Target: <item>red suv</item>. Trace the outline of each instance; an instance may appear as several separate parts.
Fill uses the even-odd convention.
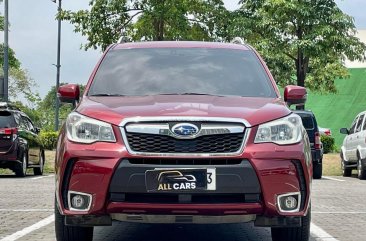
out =
[[[306,98],[306,89],[295,86],[286,87],[283,101],[274,80],[264,62],[251,46],[235,43],[173,42],[115,43],[108,48],[93,72],[79,104],[79,89],[77,85],[61,86],[58,92],[61,101],[78,103],[76,109],[69,115],[60,132],[57,148],[56,167],[56,186],[55,227],[57,240],[92,240],[94,226],[112,225],[112,221],[151,223],[225,223],[254,222],[256,226],[271,227],[273,241],[304,241],[309,239],[312,162],[309,140],[300,117],[292,113],[286,104],[302,104]]]

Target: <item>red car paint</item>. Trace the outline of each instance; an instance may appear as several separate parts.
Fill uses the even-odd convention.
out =
[[[262,59],[258,56],[266,71],[277,95],[277,98],[261,98],[169,95],[146,96],[140,97],[92,97],[87,95],[90,86],[101,62],[110,49],[147,48],[227,48],[247,51],[251,48],[235,44],[226,44],[191,42],[166,42],[154,43],[133,43],[113,45],[108,48],[91,75],[82,99],[75,111],[83,115],[112,124],[116,139],[115,143],[98,142],[90,144],[81,144],[72,142],[67,138],[65,126],[61,129],[57,147],[56,166],[56,195],[60,212],[64,215],[106,215],[114,213],[215,215],[252,214],[262,215],[267,217],[282,216],[303,216],[307,213],[311,194],[310,190],[312,173],[311,155],[309,151],[309,145],[305,132],[301,141],[296,144],[282,146],[271,143],[254,144],[254,139],[259,125],[274,120],[290,115],[290,111],[280,96],[274,80]],[[109,186],[114,173],[119,163],[122,158],[135,158],[140,156],[129,153],[124,143],[119,126],[125,118],[136,117],[162,117],[224,117],[245,119],[252,127],[243,153],[229,158],[239,159],[247,159],[254,168],[260,183],[262,198],[259,203],[209,204],[167,204],[145,203],[111,202],[108,195]],[[71,160],[75,160],[68,185],[69,190],[92,194],[93,200],[91,208],[88,212],[72,211],[65,207],[61,189],[64,182],[66,165]],[[295,213],[283,213],[279,210],[276,197],[281,194],[300,191],[299,175],[293,161],[297,160],[303,168],[306,187],[306,195],[304,208]],[[304,90],[291,87],[285,91],[287,98],[304,98]],[[150,156],[151,159],[159,156]]]

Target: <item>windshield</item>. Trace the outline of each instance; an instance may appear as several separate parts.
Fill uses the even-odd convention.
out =
[[[314,124],[312,116],[310,115],[298,113],[297,114],[301,117],[303,125],[305,128],[306,129],[314,129]]]
[[[134,96],[168,94],[201,94],[225,96],[268,97],[276,97],[274,89],[265,71],[258,58],[250,51],[227,49],[183,48],[160,48],[148,49],[145,48],[141,49],[125,49],[113,50],[108,53],[98,70],[90,88],[88,95],[100,95],[110,96],[119,95]]]

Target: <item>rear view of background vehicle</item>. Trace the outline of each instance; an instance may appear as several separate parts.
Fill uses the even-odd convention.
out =
[[[310,141],[313,165],[313,178],[316,179],[321,179],[322,175],[322,167],[323,153],[323,149],[322,144],[320,138],[320,134],[316,119],[314,113],[311,111],[306,110],[300,111],[301,110],[297,110],[293,112],[297,114],[301,117],[304,126],[306,130]]]
[[[257,226],[272,228],[272,240],[277,241],[307,241],[310,233],[312,164],[309,140],[300,117],[292,112],[286,104],[300,104],[305,102],[307,94],[304,88],[296,86],[287,86],[282,100],[275,82],[264,62],[252,47],[241,43],[175,42],[147,42],[114,44],[108,48],[92,75],[79,104],[69,116],[60,131],[57,147],[56,168],[55,230],[58,241],[92,241],[94,226],[112,225],[112,220],[125,222],[210,224],[252,222]],[[79,102],[79,89],[77,85],[61,86],[58,92],[62,101]]]
[[[332,136],[332,133],[330,129],[328,128],[326,128],[318,126],[320,135]]]
[[[26,176],[28,168],[33,168],[34,174],[37,175],[42,175],[44,166],[44,153],[38,136],[39,130],[33,126],[32,122],[27,115],[11,105],[7,103],[0,103],[0,168],[7,168],[13,170],[17,176],[22,177]]]
[[[351,176],[353,169],[357,169],[359,179],[366,180],[366,116],[366,111],[365,111],[358,114],[352,123],[351,128],[348,130],[347,128],[343,128],[339,131],[343,134],[346,134],[341,149],[341,161],[343,176]]]

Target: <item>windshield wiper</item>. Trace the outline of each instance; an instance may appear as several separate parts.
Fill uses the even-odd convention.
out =
[[[156,94],[159,95],[196,95],[209,96],[213,96],[222,97],[222,95],[211,94],[207,93],[201,93],[189,92],[185,92],[183,93],[166,93]]]
[[[98,94],[93,94],[88,96],[113,96],[111,97],[116,96],[124,96],[126,95],[116,94],[111,94],[105,93],[102,93]]]

